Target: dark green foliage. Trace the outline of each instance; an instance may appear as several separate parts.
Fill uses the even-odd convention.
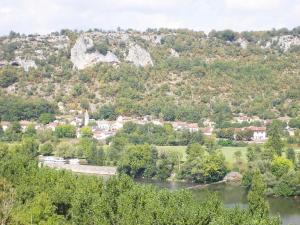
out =
[[[18,78],[17,74],[17,70],[12,68],[6,68],[1,70],[0,71],[0,87],[5,88],[17,82]]]
[[[98,42],[100,43],[95,43],[94,46],[88,49],[87,50],[88,53],[92,53],[96,51],[97,51],[103,55],[106,55],[108,51],[108,49],[109,47],[107,42]]]
[[[54,114],[56,110],[56,107],[45,100],[33,98],[24,99],[19,97],[11,96],[0,96],[0,108],[1,120],[8,121],[23,120],[38,119],[41,114],[45,113]]]
[[[258,171],[262,174],[263,179],[267,186],[266,195],[286,196],[290,196],[299,195],[300,191],[300,175],[292,160],[295,159],[295,156],[292,149],[288,150],[287,155],[288,159],[282,156],[277,156],[277,154],[273,151],[268,148],[261,149],[261,147],[257,145],[249,146],[247,154],[248,162],[248,169],[243,177],[243,184],[249,188],[251,184],[254,174]]]
[[[111,105],[105,105],[103,106],[99,109],[98,114],[97,114],[93,116],[97,119],[114,120],[116,119],[117,115],[115,106]]]
[[[287,159],[288,159],[294,163],[295,165],[296,159],[296,154],[294,149],[292,148],[288,148],[286,152],[286,155]]]
[[[269,150],[273,151],[278,155],[280,156],[282,154],[283,146],[284,148],[284,143],[282,139],[281,138],[282,130],[282,126],[280,122],[275,120],[274,120],[269,128],[268,135],[268,140],[266,144],[266,147],[270,149]]]
[[[7,130],[5,131],[2,139],[6,141],[19,141],[21,139],[22,135],[22,130],[21,126],[19,122],[13,122]]]
[[[118,164],[118,170],[119,172],[127,174],[133,177],[142,177],[146,175],[144,174],[148,167],[152,165],[152,158],[151,149],[149,145],[137,145],[133,146],[128,146],[120,161]]]
[[[263,218],[269,215],[269,206],[267,202],[264,197],[265,197],[267,187],[260,173],[259,172],[255,172],[252,179],[250,191],[249,190],[248,197],[249,209],[251,214],[260,218]]]
[[[3,47],[4,53],[3,58],[9,61],[12,60],[14,60],[15,56],[15,50],[17,50],[18,46],[19,45],[15,42],[10,42],[12,43],[5,44]]]
[[[35,129],[35,125],[33,124],[29,124],[25,130],[24,135],[23,133],[23,137],[32,137],[32,138],[36,136],[37,134],[37,130]]]
[[[55,132],[53,133],[57,136],[55,137],[62,138],[72,138],[76,137],[76,128],[74,126],[67,124],[63,125],[59,125],[55,128]]]
[[[218,225],[236,224],[243,225],[280,225],[278,220],[261,213],[254,213],[246,209],[226,209],[215,195],[211,195],[200,201],[194,199],[190,192],[182,191],[170,192],[166,190],[159,190],[155,187],[136,184],[126,176],[115,176],[104,182],[100,177],[76,175],[65,171],[58,171],[45,168],[39,168],[36,162],[21,152],[17,153],[9,151],[7,147],[0,147],[0,177],[4,177],[6,183],[5,194],[16,192],[13,204],[14,209],[9,216],[9,224],[62,224],[71,224],[84,225],[88,224],[103,225],[123,224],[128,225],[150,225],[154,223],[158,225],[172,224],[177,225],[205,225],[209,224]],[[0,194],[3,185],[0,184]],[[13,191],[10,187],[14,187]]]
[[[174,163],[168,155],[162,154],[157,162],[157,166],[156,177],[161,180],[165,180],[170,177],[174,167]]]
[[[112,142],[117,138],[123,137],[127,143],[136,144],[145,144],[145,143],[157,145],[186,145],[192,143],[199,143],[204,144],[204,139],[203,135],[201,131],[197,132],[190,132],[186,130],[182,131],[175,131],[170,124],[165,124],[164,126],[156,125],[150,123],[143,125],[136,124],[131,122],[127,122],[123,127],[123,129],[118,132],[115,137],[111,138]]]
[[[183,165],[181,173],[180,172],[179,177],[185,179],[198,183],[210,183],[219,181],[223,179],[226,174],[227,170],[225,163],[225,158],[221,153],[217,152],[208,153],[201,145],[197,144],[193,144],[188,147],[187,151],[188,157],[187,161]]]
[[[235,40],[236,40],[237,37],[235,32],[231,30],[223,30],[225,31],[221,31],[215,32],[214,36],[219,38],[225,41],[229,41],[231,42]]]
[[[293,128],[300,128],[300,117],[296,117],[298,118],[292,118],[289,122],[289,126]]]
[[[46,156],[48,156],[52,154],[53,152],[53,144],[52,146],[51,142],[47,142],[42,144],[39,146],[39,154]]]
[[[54,114],[48,113],[42,113],[39,117],[39,122],[45,125],[46,124],[47,124],[55,120],[55,118]]]

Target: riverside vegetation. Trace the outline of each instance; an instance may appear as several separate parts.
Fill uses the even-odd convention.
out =
[[[105,182],[100,177],[76,175],[65,171],[57,171],[46,168],[40,168],[30,153],[27,146],[21,145],[8,146],[1,143],[0,150],[1,157],[0,162],[0,218],[1,224],[17,224],[21,225],[32,224],[83,224],[97,224],[101,225],[118,224],[136,225],[141,224],[179,224],[183,225],[202,224],[258,224],[275,225],[280,224],[279,219],[268,217],[268,206],[263,197],[266,187],[261,176],[258,172],[254,174],[250,191],[248,196],[249,202],[249,209],[225,209],[216,196],[212,195],[200,203],[194,200],[188,191],[182,191],[170,192],[166,190],[159,190],[152,186],[136,184],[130,179],[124,176],[113,177]]]
[[[93,139],[90,127],[82,127],[80,138],[75,139],[75,129],[70,125],[60,125],[54,132],[50,130],[36,131],[34,127],[30,125],[23,133],[19,124],[14,122],[5,132],[0,132],[0,138],[4,141],[10,143],[11,147],[22,147],[30,156],[35,157],[40,154],[45,155],[54,155],[66,158],[85,158],[90,165],[116,165],[119,173],[128,175],[134,178],[151,178],[165,180],[170,178],[204,184],[221,181],[228,171],[240,171],[243,175],[243,184],[249,188],[251,185],[253,174],[259,171],[267,185],[266,194],[281,196],[296,196],[300,194],[300,155],[293,148],[289,147],[282,137],[282,127],[278,121],[274,121],[269,128],[269,140],[263,145],[249,145],[247,149],[246,162],[242,157],[242,152],[236,151],[233,158],[230,162],[225,160],[226,150],[221,151],[217,141],[212,137],[206,137],[200,132],[176,131],[169,125],[159,126],[151,124],[140,125],[129,122],[113,137],[109,138],[110,146],[105,146]],[[187,145],[185,152],[175,151],[160,151],[156,146],[170,143]]]

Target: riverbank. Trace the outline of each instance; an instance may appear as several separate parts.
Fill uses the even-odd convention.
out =
[[[150,179],[137,179],[136,182],[144,184],[152,185],[172,191],[186,189],[192,192],[194,198],[200,202],[208,196],[210,192],[218,193],[217,194],[225,207],[232,208],[238,206],[242,208],[247,208],[247,192],[246,188],[239,184],[235,183],[224,182],[220,183],[214,183],[211,185],[202,186],[202,188],[190,188],[194,185],[193,183],[172,181],[162,181]],[[270,207],[270,214],[276,216],[280,216],[282,221],[282,225],[299,225],[300,217],[300,199],[292,197],[287,198],[283,197],[273,197],[269,196],[271,197],[267,197]]]
[[[62,170],[67,170],[71,171],[75,173],[79,173],[86,174],[96,175],[111,176],[116,175],[117,171],[117,167],[101,166],[83,165],[64,164],[52,163],[43,163],[42,165],[47,167]]]

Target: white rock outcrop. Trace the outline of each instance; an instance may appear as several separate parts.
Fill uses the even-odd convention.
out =
[[[142,35],[141,38],[147,41],[150,41],[151,43],[156,45],[161,44],[162,38],[162,36],[160,35]]]
[[[179,53],[175,50],[172,48],[170,50],[171,57],[179,58],[177,57],[179,57]]]
[[[112,52],[108,51],[106,55],[100,54],[99,52],[87,53],[88,49],[93,47],[94,46],[93,41],[91,38],[81,35],[77,40],[75,44],[71,50],[71,60],[75,68],[79,69],[80,70],[100,62],[104,62],[109,63],[119,62],[119,60],[116,55],[115,56]]]
[[[153,62],[149,53],[144,49],[139,46],[140,45],[135,44],[131,44],[129,48],[129,52],[126,58],[124,59],[126,60],[133,63],[136,66],[141,66],[143,67],[148,65],[153,66]]]
[[[17,57],[15,61],[16,62],[27,72],[28,72],[30,68],[37,68],[37,66],[35,62],[36,61],[30,60],[22,59],[19,57]]]
[[[289,50],[292,46],[299,46],[300,44],[300,37],[298,36],[289,35],[286,35],[282,36],[277,36],[272,38],[271,41],[265,42],[267,43],[263,46],[260,47],[265,48],[270,48],[273,46],[277,46],[285,52]]]
[[[239,38],[238,38],[236,42],[240,44],[240,46],[242,49],[246,49],[248,45],[248,43],[245,39]]]
[[[282,50],[283,48],[283,51],[287,51],[289,49],[293,46],[295,46],[300,45],[300,37],[291,35],[285,35],[283,36],[277,37],[278,45]]]

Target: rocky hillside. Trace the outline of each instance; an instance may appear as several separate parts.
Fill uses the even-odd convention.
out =
[[[112,114],[150,114],[172,120],[177,119],[197,121],[205,117],[211,117],[216,120],[223,121],[240,112],[265,118],[272,118],[284,115],[293,117],[300,113],[300,27],[290,30],[284,29],[259,32],[245,32],[239,33],[228,30],[222,31],[213,31],[208,34],[188,30],[150,29],[145,32],[139,32],[132,30],[107,31],[95,30],[80,32],[65,30],[47,35],[21,35],[13,32],[0,38],[0,77],[1,95],[36,96],[58,104],[61,112],[66,113],[71,109],[86,108],[93,112],[98,112],[100,108],[105,109]]]

